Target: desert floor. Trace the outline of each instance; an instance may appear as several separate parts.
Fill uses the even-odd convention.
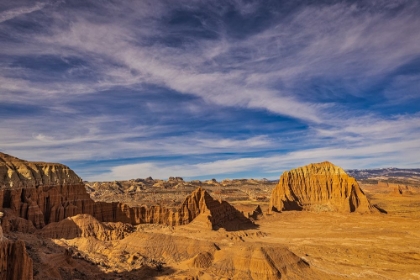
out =
[[[258,228],[235,231],[228,231],[224,229],[210,230],[205,227],[203,220],[197,219],[188,225],[176,227],[144,224],[136,227],[133,233],[121,240],[101,241],[92,237],[86,238],[44,240],[36,233],[32,235],[15,233],[16,238],[24,239],[28,245],[27,249],[34,261],[35,279],[140,279],[280,279],[353,279],[420,279],[420,192],[397,196],[374,186],[362,186],[372,203],[387,211],[387,214],[348,214],[325,212],[292,211],[263,216],[255,221]],[[259,202],[237,201],[232,204],[244,212],[250,212]],[[264,275],[272,265],[280,269],[283,274],[273,277]],[[79,254],[80,258],[66,256],[63,252],[66,248],[71,248]],[[162,263],[162,269],[156,270],[156,261]],[[260,207],[265,210],[269,206],[264,204]]]

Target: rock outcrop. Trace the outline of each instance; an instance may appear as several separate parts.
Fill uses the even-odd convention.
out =
[[[204,215],[208,218],[209,224],[209,228],[215,229],[219,228],[223,228],[230,230],[238,229],[244,227],[256,227],[253,223],[234,207],[225,201],[220,201],[213,199],[203,188],[199,188],[187,197],[179,210],[179,215],[184,224],[189,223],[199,215]]]
[[[227,202],[214,200],[203,188],[198,188],[188,196],[186,198],[180,207],[176,209],[169,208],[159,205],[148,207],[144,206],[138,207],[131,207],[122,203],[115,203],[95,202],[94,215],[99,221],[110,222],[120,222],[134,224],[150,223],[159,224],[164,224],[174,226],[188,224],[200,215],[205,215],[208,229],[221,227],[229,229],[236,227],[247,226],[253,227],[252,222],[236,209]]]
[[[16,216],[31,221],[36,228],[42,228],[48,223],[60,221],[67,217],[83,213],[93,213],[94,202],[86,192],[83,182],[71,169],[64,165],[56,163],[32,162],[19,159],[0,152],[0,210],[4,208],[8,208],[12,210]]]
[[[3,232],[0,226],[0,280],[19,280],[24,279],[33,280],[33,261],[26,252],[25,243],[19,240],[13,242],[7,239],[3,236]]]
[[[347,175],[343,169],[328,162],[321,162],[323,163],[310,164],[306,166],[291,170],[283,173],[276,188],[272,192],[269,211],[305,210],[316,211],[358,212],[367,213],[374,211],[368,200],[355,179]]]
[[[397,196],[407,195],[411,195],[413,194],[410,190],[410,188],[406,185],[396,184],[392,183],[388,183],[388,188],[391,192],[392,195]]]
[[[26,188],[44,186],[71,185],[77,185],[82,183],[81,178],[76,175],[70,168],[62,164],[41,162],[29,162],[0,152],[0,187],[21,188]]]
[[[322,279],[311,271],[309,264],[289,250],[288,248],[279,246],[274,244],[260,244],[244,244],[238,245],[228,250],[220,250],[215,252],[213,264],[209,269],[217,275],[223,276],[230,279],[268,279],[272,280],[279,279],[307,279],[309,274],[311,279]]]
[[[46,238],[51,238],[58,239],[62,238],[66,239],[70,239],[82,237],[86,238],[89,237],[93,237],[99,240],[105,241],[122,239],[134,230],[131,225],[119,222],[110,224],[102,223],[90,215],[86,214],[81,214],[67,218],[59,222],[49,224],[41,230],[41,235]]]

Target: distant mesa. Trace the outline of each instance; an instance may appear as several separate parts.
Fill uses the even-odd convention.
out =
[[[400,196],[413,195],[413,193],[407,185],[398,184],[392,183],[384,182],[387,186],[393,196]],[[379,186],[379,181],[378,184]]]
[[[278,212],[292,210],[302,210],[322,212],[324,211],[343,212],[355,212],[364,213],[377,212],[377,209],[372,206],[362,190],[359,186],[355,178],[348,176],[343,169],[327,161],[326,162],[311,164],[288,171],[284,172],[281,176],[278,184],[272,193],[270,202],[269,211],[276,211]]]

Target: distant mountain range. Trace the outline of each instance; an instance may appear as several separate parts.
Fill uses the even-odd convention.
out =
[[[377,169],[357,169],[345,170],[350,176],[354,177],[358,180],[363,180],[363,181],[367,180],[382,181],[398,182],[411,183],[420,183],[420,168],[416,169],[387,168],[381,168]]]

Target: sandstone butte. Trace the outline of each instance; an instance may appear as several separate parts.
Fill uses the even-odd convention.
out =
[[[274,211],[278,212],[292,210],[325,211],[348,212],[354,212],[365,213],[376,212],[377,209],[372,206],[362,190],[359,186],[355,178],[348,176],[343,169],[326,161],[326,162],[311,164],[288,171],[284,172],[281,176],[278,184],[272,192],[269,208],[269,212]]]

